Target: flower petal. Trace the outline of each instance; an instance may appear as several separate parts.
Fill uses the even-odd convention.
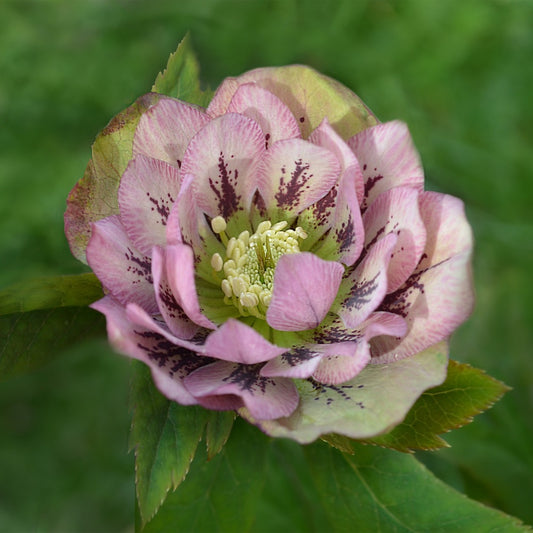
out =
[[[209,358],[203,358],[192,351],[174,344],[159,334],[134,324],[128,320],[124,307],[108,296],[90,305],[95,309],[102,313],[106,316],[109,341],[116,350],[130,357],[140,360],[150,367],[155,384],[165,396],[184,405],[190,405],[198,403],[182,384],[183,377],[200,367],[211,362]]]
[[[182,339],[188,339],[194,336],[200,327],[190,319],[178,303],[175,298],[167,278],[166,269],[165,250],[162,248],[154,247],[152,255],[152,271],[154,283],[155,294],[159,309],[171,333]]]
[[[197,205],[210,217],[221,216],[227,219],[239,209],[248,209],[257,185],[255,166],[258,159],[265,150],[264,143],[264,135],[259,125],[253,120],[242,115],[231,113],[212,120],[192,139],[185,153],[181,170],[183,174],[191,174],[194,178],[192,185]]]
[[[166,247],[166,267],[168,282],[178,303],[190,319],[200,326],[211,329],[217,328],[202,312],[199,305],[195,281],[194,258],[193,250],[190,246],[183,244],[174,244]]]
[[[147,110],[142,116],[138,124],[133,142],[133,155],[141,154],[164,161],[174,166],[180,167],[184,157],[185,151],[192,137],[205,125],[209,122],[210,118],[202,109],[178,100],[165,98]]]
[[[354,329],[366,319],[380,304],[387,291],[387,271],[392,251],[397,241],[397,236],[391,232],[373,245],[364,259],[348,276],[343,279],[340,292],[345,296],[339,308],[334,310],[341,317],[347,328]]]
[[[366,208],[380,193],[397,186],[411,186],[421,191],[423,187],[424,177],[421,162],[406,125],[398,121],[392,121],[366,129],[348,140],[349,145],[355,153],[363,172],[365,186],[362,208]]]
[[[395,233],[398,237],[397,241],[392,253],[388,268],[388,288],[387,292],[391,292],[399,288],[407,279],[417,266],[424,250],[426,238],[426,229],[419,213],[418,202],[419,194],[416,189],[409,187],[397,187],[380,194],[364,213],[363,220],[365,231],[365,252],[378,238],[391,232]]]
[[[267,322],[272,328],[282,331],[297,331],[315,328],[319,325],[329,310],[337,294],[344,270],[343,266],[339,263],[331,261],[325,261],[313,254],[306,252],[295,254],[285,254],[279,260],[275,270],[272,297],[266,316]]]
[[[357,343],[348,343],[353,345],[351,348],[352,353],[348,355],[340,354],[332,354],[322,358],[313,374],[314,379],[322,384],[333,385],[341,384],[354,378],[367,365],[370,360],[370,352],[368,343],[364,341]]]
[[[292,380],[285,378],[267,378],[259,375],[260,365],[245,365],[226,362],[220,362],[204,367],[198,372],[191,373],[185,380],[185,385],[190,393],[197,399],[200,404],[212,409],[217,409],[216,402],[217,397],[223,401],[221,409],[227,409],[227,401],[223,399],[228,396],[238,397],[240,401],[238,407],[245,406],[258,420],[270,420],[290,415],[298,405],[298,392]]]
[[[239,409],[239,414],[258,426],[266,433],[272,436],[290,438],[303,444],[311,442],[321,435],[329,433],[336,433],[357,439],[368,438],[385,432],[401,422],[420,395],[427,389],[441,384],[445,379],[448,359],[446,343],[440,343],[422,352],[393,364],[381,365],[368,365],[353,379],[340,385],[323,385],[307,380],[299,384],[300,404],[291,416],[280,420],[264,421],[255,418],[252,413],[244,409]]]
[[[307,207],[314,203],[327,194],[337,181],[341,168],[337,159],[331,151],[300,139],[289,139],[274,143],[264,155],[258,170],[259,191],[264,200],[268,210],[273,215],[277,215],[275,207],[286,217],[295,216]]]
[[[264,365],[260,372],[261,376],[270,377],[307,378],[312,375],[321,359],[322,353],[316,351],[313,347],[303,346],[297,346],[287,351]]]
[[[107,290],[121,303],[135,302],[150,312],[158,311],[154,292],[150,258],[138,252],[127,236],[118,216],[111,216],[96,222],[92,226],[92,235],[87,247],[87,256],[88,264]]]
[[[278,98],[270,92],[253,83],[242,85],[238,88],[230,102],[228,107],[227,112],[232,113],[241,113],[255,120],[261,127],[265,136],[265,147],[267,148],[275,142],[279,140],[291,138],[300,137],[300,130],[296,120],[287,106]]]
[[[164,162],[140,155],[131,161],[122,177],[118,193],[121,221],[129,237],[138,250],[146,255],[150,255],[153,245],[159,245],[163,246],[166,242],[166,226],[168,217],[173,204],[178,195],[180,187],[180,177],[178,169]]]
[[[240,321],[230,318],[220,327],[214,332],[210,334],[206,341],[205,348],[206,354],[215,358],[236,363],[249,364],[261,363],[270,360],[286,351],[286,348],[282,348],[274,345],[269,342],[252,328]]]

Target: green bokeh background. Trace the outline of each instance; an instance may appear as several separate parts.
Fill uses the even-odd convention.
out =
[[[475,274],[478,308],[453,339],[453,358],[479,366],[514,388],[502,401],[472,424],[447,436],[452,448],[419,456],[442,478],[470,496],[533,523],[533,359],[530,348],[533,343],[533,225],[533,97],[533,3],[529,0],[353,0],[328,2],[316,0],[121,0],[2,0],[0,10],[0,288],[31,276],[85,271],[71,256],[62,231],[66,195],[83,173],[94,137],[110,118],[150,88],[155,77],[186,32],[190,30],[205,83],[215,88],[223,78],[259,66],[306,63],[352,88],[382,120],[405,119],[423,159],[429,188],[464,198],[476,237]],[[0,383],[0,531],[81,531],[122,532],[133,530],[133,455],[127,454],[129,362],[111,354],[104,341],[93,340],[64,353],[39,371]]]

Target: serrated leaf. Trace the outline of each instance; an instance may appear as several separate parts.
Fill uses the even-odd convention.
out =
[[[190,43],[190,39],[188,34],[180,43],[176,51],[170,55],[165,70],[159,73],[152,88],[152,91],[174,97],[184,101],[204,107],[209,103],[213,93],[210,91],[202,91],[200,88],[199,73],[199,65],[193,52]]]
[[[522,532],[530,530],[518,520],[467,498],[436,478],[412,456],[352,442],[352,454],[342,453],[323,443],[317,443],[305,448],[312,475],[320,496],[320,501],[328,516],[333,531],[355,531],[359,533],[431,531],[435,533],[476,532],[489,531]]]
[[[136,491],[141,520],[140,529],[155,515],[171,490],[175,490],[187,474],[191,462],[195,455],[198,444],[202,437],[207,420],[207,410],[194,406],[182,406],[165,398],[154,386],[150,372],[143,364],[135,363],[131,400],[134,412],[130,437],[130,447],[135,449]]]
[[[86,306],[103,296],[101,284],[93,273],[76,275],[65,275],[52,277],[36,278],[15,284],[0,291],[0,315],[20,313],[42,309],[48,309],[58,307],[67,307]]]
[[[65,213],[65,233],[73,255],[82,262],[86,263],[85,251],[91,232],[91,223],[111,215],[118,213],[118,188],[122,174],[132,156],[132,147],[135,130],[141,115],[162,97],[151,92],[139,98],[130,106],[115,116],[97,137],[92,148],[92,158],[88,164],[84,175],[78,182],[69,194],[67,201],[67,209]]]
[[[417,450],[430,450],[447,446],[447,442],[438,435],[460,427],[471,422],[474,416],[482,412],[493,405],[510,388],[480,370],[454,361],[450,361],[447,379],[443,384],[427,391],[419,398],[408,414],[404,422],[397,426],[389,433],[366,440],[367,442],[406,452]]]
[[[36,369],[53,359],[64,350],[82,339],[103,334],[105,330],[103,316],[87,307],[59,307],[50,309],[44,309],[22,313],[17,313],[0,316],[0,381],[13,376]]]
[[[260,503],[269,448],[269,441],[257,429],[239,421],[235,426],[231,439],[219,454],[208,462],[206,452],[201,446],[192,464],[188,476],[175,492],[170,493],[157,514],[143,529],[143,533],[160,533],[170,531],[179,531],[200,533],[231,532],[241,533],[250,530],[257,508]],[[138,533],[141,528],[137,525]]]
[[[235,418],[235,413],[232,411],[213,411],[209,413],[209,415],[206,430],[206,444],[208,461],[210,460],[222,450],[230,435]]]

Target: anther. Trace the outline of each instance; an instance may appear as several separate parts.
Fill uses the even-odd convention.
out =
[[[215,216],[211,221],[211,226],[214,232],[214,233],[219,234],[225,231],[227,226],[225,219],[221,216]]]
[[[219,253],[215,253],[211,258],[211,265],[213,269],[217,272],[221,271],[223,267],[223,260],[220,254]]]

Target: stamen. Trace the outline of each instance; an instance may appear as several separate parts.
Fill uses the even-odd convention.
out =
[[[218,253],[214,253],[211,259],[211,265],[213,269],[217,272],[221,271],[224,263],[222,258],[220,254]]]

